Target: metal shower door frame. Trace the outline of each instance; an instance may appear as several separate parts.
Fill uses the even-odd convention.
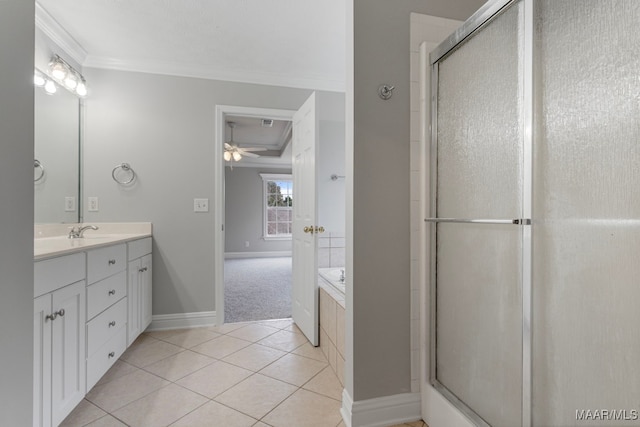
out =
[[[430,383],[459,410],[479,426],[489,426],[483,419],[438,381],[436,355],[437,303],[437,223],[442,222],[507,224],[518,225],[522,234],[522,275],[521,279],[522,293],[522,427],[530,427],[532,423],[532,335],[531,324],[532,302],[532,202],[533,195],[534,91],[534,16],[535,0],[494,0],[486,3],[455,32],[444,41],[430,54],[431,74],[431,135],[430,168],[431,196],[430,217],[424,220],[430,223],[431,248],[430,271]],[[523,99],[521,113],[523,130],[523,159],[522,218],[493,220],[437,218],[438,132],[438,100],[439,62],[452,53],[463,43],[507,9],[518,2],[522,2],[524,13],[523,19],[524,35],[522,54],[522,93]]]

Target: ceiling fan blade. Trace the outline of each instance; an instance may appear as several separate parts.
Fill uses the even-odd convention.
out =
[[[244,147],[238,148],[244,151],[267,151],[267,148],[263,147],[248,147],[246,148]]]
[[[251,158],[259,158],[260,156],[256,154],[249,152],[247,152],[241,151],[241,155],[244,156]]]

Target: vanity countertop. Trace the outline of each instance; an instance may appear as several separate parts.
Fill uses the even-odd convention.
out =
[[[58,224],[36,225],[34,235],[34,261],[45,259],[110,245],[152,236],[152,228],[151,223],[85,223],[81,225],[96,225],[99,230],[86,230],[83,238],[68,239],[68,230],[77,224]]]

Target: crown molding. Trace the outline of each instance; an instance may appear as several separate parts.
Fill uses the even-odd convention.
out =
[[[40,29],[43,33],[61,48],[74,60],[79,64],[83,64],[88,55],[87,51],[59,24],[37,1],[35,4],[35,20],[36,28]]]
[[[226,81],[233,82],[264,85],[337,92],[345,92],[345,82],[312,76],[308,77],[292,76],[252,71],[213,68],[167,61],[154,61],[124,60],[88,55],[82,65],[87,67],[174,76]]]

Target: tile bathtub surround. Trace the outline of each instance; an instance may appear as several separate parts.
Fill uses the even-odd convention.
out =
[[[345,266],[345,233],[331,232],[322,234],[318,239],[318,267],[323,268],[332,267],[336,268]]]
[[[320,308],[320,347],[323,354],[329,362],[331,368],[338,379],[341,385],[344,385],[344,370],[345,358],[344,354],[345,308],[339,303],[321,286],[319,290]]]
[[[191,329],[147,332],[140,336],[61,425],[63,427],[86,426],[193,426],[256,427],[265,426],[281,427],[300,426],[336,427],[342,423],[340,413],[342,386],[321,348],[312,347],[290,319],[254,322]]]

